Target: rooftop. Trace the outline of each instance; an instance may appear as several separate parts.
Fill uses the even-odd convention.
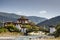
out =
[[[28,20],[25,16],[21,16],[18,20]]]

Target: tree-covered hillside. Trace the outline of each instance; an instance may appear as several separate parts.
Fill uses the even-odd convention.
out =
[[[56,25],[60,23],[60,16],[58,16],[50,19],[37,24],[39,26],[47,26],[45,27],[52,25]]]
[[[4,21],[14,21],[14,22],[23,15],[17,15],[13,13],[8,13],[0,12],[0,19],[1,23],[4,19]],[[26,16],[27,18],[33,22],[37,23],[36,24],[43,21],[48,20],[45,18],[33,16]],[[25,16],[24,14],[23,16]]]

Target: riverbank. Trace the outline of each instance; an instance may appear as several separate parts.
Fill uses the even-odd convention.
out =
[[[60,39],[59,39],[53,38],[55,39],[38,39],[41,40],[60,40]]]
[[[0,37],[0,40],[22,40],[20,39],[16,39],[16,37]],[[50,39],[49,38],[47,39],[41,38],[43,39],[27,39],[30,40],[60,40],[60,38],[56,38]],[[24,39],[23,38],[23,40],[24,40]]]
[[[15,40],[16,37],[0,37],[0,40]]]
[[[60,36],[59,38],[53,38],[55,37],[51,38],[50,39],[50,35],[49,37],[39,36],[24,36],[23,33],[13,32],[4,32],[0,33],[0,40],[22,40],[20,39],[26,40],[24,39],[28,40],[32,39],[30,40],[60,40]]]
[[[36,37],[36,38],[31,36],[27,37],[29,36],[22,36],[18,37],[0,37],[0,40],[60,40],[60,36],[59,38],[42,38]]]
[[[0,32],[0,37],[16,37],[23,36],[23,33],[13,32],[2,32],[1,34]]]

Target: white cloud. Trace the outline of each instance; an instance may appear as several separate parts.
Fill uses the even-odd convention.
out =
[[[15,12],[18,14],[23,13],[21,11],[19,12]]]
[[[24,16],[28,15],[24,12],[20,11],[16,12],[15,13],[15,14],[20,15],[26,15]]]
[[[20,15],[24,13],[21,11],[16,11],[18,12],[13,12],[18,15]]]
[[[47,13],[47,11],[41,11],[38,13],[43,14]]]

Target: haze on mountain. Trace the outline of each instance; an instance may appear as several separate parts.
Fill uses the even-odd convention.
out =
[[[60,24],[60,16],[57,16],[48,20],[46,20],[42,22],[37,24],[38,26],[42,26],[45,27],[43,26],[48,27],[52,25],[56,26],[56,25]]]
[[[21,15],[17,15],[13,13],[8,13],[0,12],[0,22],[1,22],[5,21],[3,22],[10,21],[16,22],[18,18],[22,17],[20,16],[25,16],[26,18],[30,20],[36,24],[46,20],[48,19],[40,17],[34,16],[29,16]]]

